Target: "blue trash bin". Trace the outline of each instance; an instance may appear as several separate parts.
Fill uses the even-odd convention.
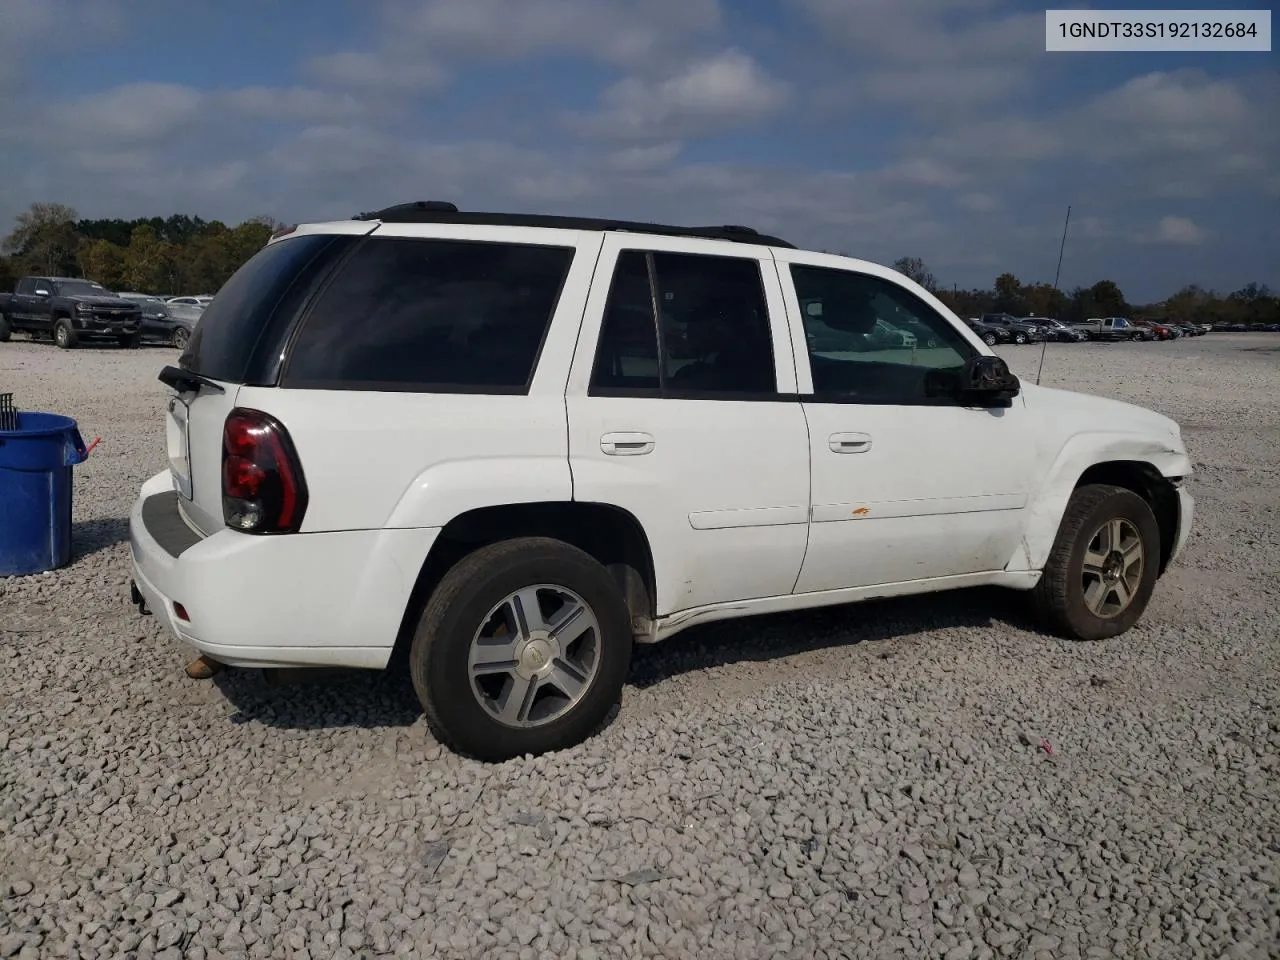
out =
[[[58,568],[69,562],[72,550],[72,523],[73,467],[87,459],[87,451],[73,418],[50,413],[24,412],[17,415],[17,430],[0,430],[0,576],[28,575]]]

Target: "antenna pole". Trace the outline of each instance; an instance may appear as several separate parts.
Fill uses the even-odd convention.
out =
[[[1071,211],[1071,205],[1068,205],[1057,265],[1055,273],[1054,290],[1060,292],[1059,287],[1060,274]],[[1035,385],[1040,386],[1048,342],[1047,337],[1042,343],[1042,352]]]

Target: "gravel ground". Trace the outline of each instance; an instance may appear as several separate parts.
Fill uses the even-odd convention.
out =
[[[204,684],[183,677],[184,652],[127,604],[126,515],[142,480],[163,466],[161,366],[173,351],[60,350],[18,342],[0,346],[0,382],[24,407],[70,413],[101,445],[77,472],[76,561],[51,575],[0,581],[0,957],[555,957],[920,957],[1150,958],[1280,956],[1280,516],[1280,335],[1240,334],[1161,344],[1051,345],[1043,382],[1142,403],[1180,419],[1197,467],[1198,527],[1185,556],[1161,583],[1144,622],[1123,638],[1096,644],[1068,644],[1033,632],[1015,595],[983,590],[710,626],[639,653],[621,715],[595,740],[562,754],[489,767],[456,758],[430,740],[408,683],[389,674],[284,678],[237,670]],[[1039,347],[1005,350],[1018,373],[1035,376]]]

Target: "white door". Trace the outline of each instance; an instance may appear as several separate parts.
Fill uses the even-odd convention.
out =
[[[777,263],[798,354],[797,375],[811,438],[812,490],[810,539],[797,593],[935,578],[1003,569],[1017,548],[1029,493],[1033,448],[1027,413],[1019,396],[1006,408],[969,408],[952,399],[956,374],[967,358],[986,351],[976,337],[944,314],[942,306],[920,288],[910,289],[891,271],[868,264],[856,270],[837,258],[779,250]],[[884,325],[915,334],[914,342],[884,335]]]
[[[807,539],[809,495],[809,451],[805,420],[796,392],[794,357],[778,279],[769,248],[744,243],[731,248],[708,240],[609,234],[603,244],[585,314],[567,390],[570,460],[575,500],[607,503],[632,513],[648,535],[657,575],[656,605],[658,616],[706,604],[790,594],[800,570]]]

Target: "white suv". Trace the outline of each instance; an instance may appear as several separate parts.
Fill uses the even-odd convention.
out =
[[[490,760],[566,747],[590,735],[620,697],[634,644],[664,640],[694,623],[992,583],[1031,592],[1046,627],[1071,638],[1109,638],[1132,627],[1188,535],[1193,503],[1181,484],[1191,469],[1177,424],[1161,415],[1111,400],[1025,385],[939,300],[892,268],[807,250],[741,227],[694,229],[625,222],[463,212],[432,201],[282,232],[228,280],[204,315],[177,367],[167,367],[169,469],[145,483],[130,519],[135,601],[209,658],[231,665],[386,667],[403,650],[433,732],[454,749]],[[929,331],[931,346],[908,350],[881,335],[895,321]]]

